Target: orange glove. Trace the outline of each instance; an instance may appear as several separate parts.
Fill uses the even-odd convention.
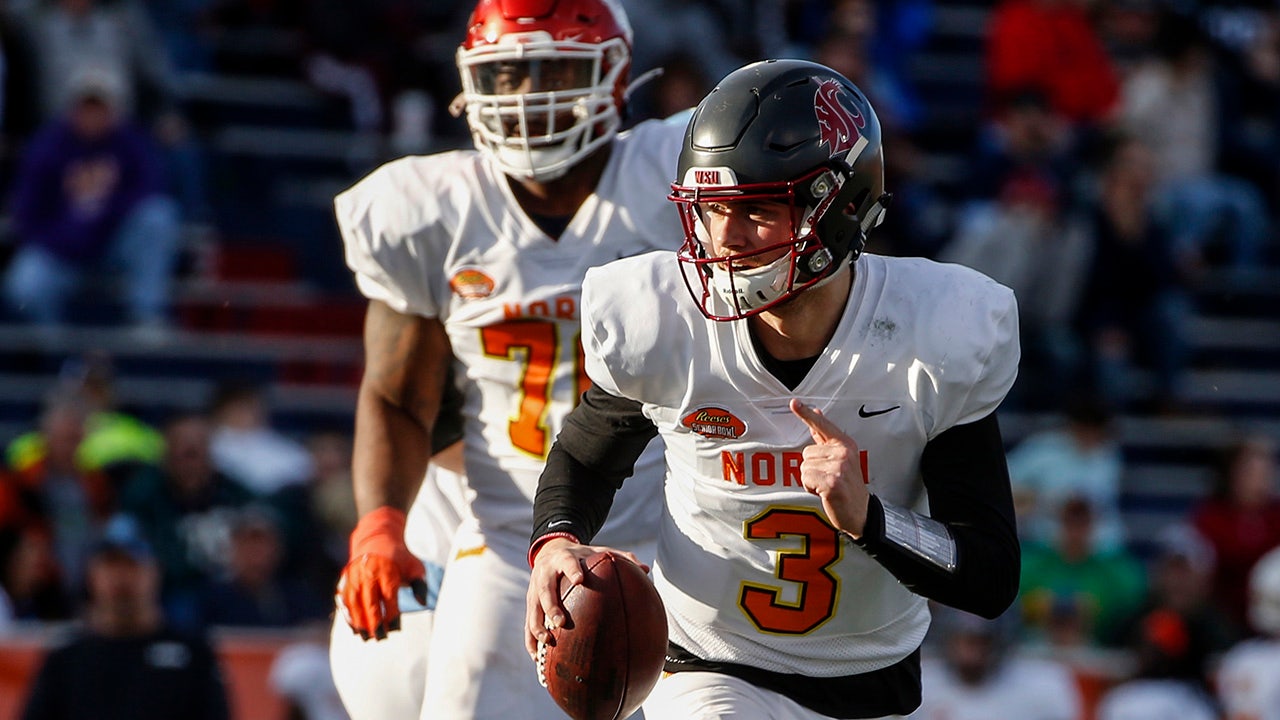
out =
[[[368,513],[360,519],[350,538],[350,558],[338,582],[338,594],[349,625],[366,640],[372,636],[383,640],[388,632],[400,629],[400,615],[397,594],[400,585],[409,585],[417,597],[425,604],[427,591],[424,565],[407,548],[404,542],[405,512],[384,505]]]

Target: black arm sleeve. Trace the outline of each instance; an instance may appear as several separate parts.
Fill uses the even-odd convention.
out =
[[[979,421],[950,428],[928,443],[923,451],[921,471],[928,494],[931,517],[945,525],[954,540],[956,553],[955,568],[949,572],[885,538],[885,511],[879,499],[872,496],[862,537],[855,541],[908,588],[919,595],[990,619],[1000,615],[1013,602],[1018,590],[1021,560],[1005,453],[995,412]]]
[[[604,524],[616,491],[633,472],[635,463],[658,430],[642,413],[640,402],[615,396],[593,386],[583,394],[580,404],[567,416],[565,424],[552,447],[540,478],[534,501],[534,525],[532,537],[534,541],[550,532],[569,532],[585,543],[589,542]]]

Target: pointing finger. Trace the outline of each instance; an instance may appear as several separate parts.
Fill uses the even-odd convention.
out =
[[[814,441],[820,444],[838,442],[847,436],[819,410],[808,406],[799,400],[793,398],[790,402],[790,409],[807,427]]]

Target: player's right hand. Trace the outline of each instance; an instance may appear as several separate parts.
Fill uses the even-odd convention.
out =
[[[371,637],[383,640],[389,631],[399,630],[400,616],[397,594],[400,585],[409,585],[421,602],[426,603],[425,566],[405,547],[404,534],[406,519],[404,512],[385,505],[368,513],[360,519],[350,538],[350,556],[338,583],[337,593],[348,623],[353,630],[367,640]]]
[[[560,582],[561,575],[573,585],[581,584],[586,579],[583,560],[603,550],[629,560],[648,572],[650,568],[633,553],[602,546],[583,545],[566,538],[555,538],[545,542],[538,550],[534,558],[526,600],[526,649],[532,659],[537,660],[539,643],[554,643],[553,638],[547,627],[557,628],[565,625],[566,613],[561,603]]]

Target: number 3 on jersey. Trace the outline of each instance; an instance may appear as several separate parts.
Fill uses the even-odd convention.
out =
[[[739,597],[739,606],[756,627],[763,632],[792,635],[806,634],[821,626],[834,615],[839,594],[839,578],[830,568],[841,559],[843,549],[838,532],[815,509],[794,507],[772,507],[744,524],[745,536],[752,540],[795,539],[798,546],[778,550],[776,578],[791,584],[795,592],[795,602],[783,600],[783,595],[788,588],[744,582]]]
[[[544,460],[550,448],[550,432],[546,422],[547,407],[551,401],[556,367],[567,355],[573,358],[572,404],[576,404],[579,397],[591,384],[586,374],[579,332],[563,340],[560,335],[567,335],[559,324],[550,321],[532,320],[519,320],[499,323],[481,328],[481,343],[486,355],[510,360],[521,364],[518,411],[509,424],[510,439],[514,447]]]

